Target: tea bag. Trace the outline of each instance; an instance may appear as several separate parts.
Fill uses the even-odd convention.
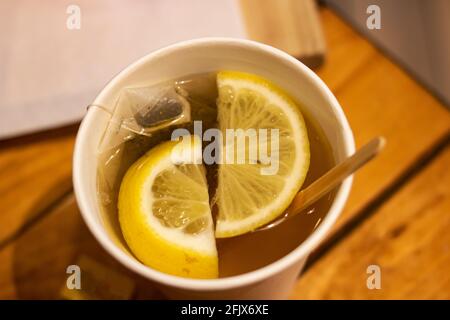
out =
[[[119,187],[122,178],[127,168],[153,145],[160,141],[171,139],[167,128],[189,122],[191,118],[191,111],[190,104],[184,95],[176,90],[174,83],[146,87],[124,88],[120,94],[98,149],[98,155],[100,163],[99,168],[98,190],[100,198],[104,205],[115,203],[116,199],[110,199],[111,194],[115,194]]]
[[[149,87],[126,88],[122,90],[115,107],[111,118],[100,146],[100,151],[114,147],[132,138],[137,134],[139,135],[150,136],[155,132],[171,125],[189,122],[191,113],[189,103],[184,96],[175,90],[175,85],[158,85]]]
[[[201,120],[203,125],[204,130],[216,126],[217,116],[217,110],[216,101],[218,94],[216,79],[216,73],[206,73],[208,74],[197,75],[178,79],[175,83],[175,91],[187,99],[191,107],[191,120]]]
[[[127,110],[128,114],[122,120],[122,126],[132,132],[143,135],[149,135],[159,129],[178,123],[190,122],[190,105],[184,96],[175,90],[175,86],[170,85],[166,87],[130,88],[125,91],[122,98],[128,106]]]

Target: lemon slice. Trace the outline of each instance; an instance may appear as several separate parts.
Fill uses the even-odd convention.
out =
[[[281,214],[288,206],[304,182],[309,166],[310,155],[307,131],[302,115],[297,105],[280,89],[268,81],[260,77],[244,73],[231,71],[218,72],[217,81],[219,94],[218,101],[218,120],[220,129],[224,138],[221,164],[218,171],[218,186],[216,196],[218,211],[215,235],[219,238],[235,236],[246,233],[269,222]],[[245,163],[236,163],[237,155],[234,162],[225,159],[230,152],[242,149],[236,141],[231,141],[225,138],[227,129],[254,129],[259,133],[261,128],[267,130],[266,138],[258,136],[258,141],[257,145],[249,143],[245,145]],[[269,150],[268,155],[275,155],[271,161],[251,158],[258,157],[263,149]],[[271,132],[278,131],[278,139],[272,137]],[[263,167],[270,172],[263,174]]]
[[[118,205],[119,211],[119,220],[124,237],[134,255],[145,264],[163,272],[184,277],[199,278],[218,278],[218,259],[214,236],[214,228],[209,205],[208,190],[205,175],[205,170],[201,163],[201,140],[194,137],[177,142],[169,141],[161,144],[152,149],[130,167],[121,183]]]

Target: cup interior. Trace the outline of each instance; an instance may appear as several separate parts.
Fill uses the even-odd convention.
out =
[[[215,38],[206,38],[179,43],[159,50],[142,58],[125,69],[109,82],[92,104],[101,106],[112,111],[122,88],[133,86],[145,86],[191,74],[224,70],[236,70],[257,74],[270,80],[286,91],[296,100],[301,103],[306,113],[319,124],[331,145],[335,160],[339,162],[354,152],[354,143],[351,131],[341,107],[324,83],[310,70],[300,62],[283,52],[269,46],[246,40]],[[352,178],[347,179],[339,188],[331,208],[320,227],[296,249],[280,260],[270,265],[249,273],[224,279],[205,280],[187,279],[165,274],[145,266],[136,259],[123,242],[117,219],[112,219],[102,215],[97,195],[97,156],[99,144],[111,115],[103,109],[94,107],[89,109],[80,127],[75,145],[73,178],[76,197],[83,216],[89,228],[106,250],[129,268],[152,280],[171,286],[202,290],[213,290],[231,287],[260,280],[282,270],[308,254],[323,238],[340,213],[348,195]]]

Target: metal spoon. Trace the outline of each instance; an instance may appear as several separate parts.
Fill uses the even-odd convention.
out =
[[[289,219],[298,214],[329,192],[345,179],[377,155],[383,148],[385,144],[385,139],[382,137],[377,137],[369,142],[348,158],[331,169],[307,187],[299,192],[298,193],[286,211],[285,214],[271,222],[253,231],[254,232],[267,230],[279,225]]]

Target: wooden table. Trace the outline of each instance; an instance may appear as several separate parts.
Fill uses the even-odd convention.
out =
[[[322,8],[320,13],[327,44],[328,54],[325,64],[317,70],[341,103],[353,129],[358,147],[376,135],[384,135],[389,143],[380,157],[356,174],[354,186],[344,212],[327,240],[312,256],[303,275],[299,279],[291,295],[293,299],[390,298],[450,298],[450,150],[449,146],[450,116],[448,110],[408,75],[329,10]],[[65,128],[0,142],[0,298],[59,298],[67,277],[66,268],[83,256],[88,258],[120,276],[130,277],[135,285],[134,298],[161,298],[150,282],[127,271],[106,253],[93,238],[82,220],[73,197],[71,178],[71,160],[77,125]],[[366,285],[368,275],[366,271],[369,265],[378,265],[381,270],[381,290],[369,290]],[[106,288],[97,288],[100,293]]]

